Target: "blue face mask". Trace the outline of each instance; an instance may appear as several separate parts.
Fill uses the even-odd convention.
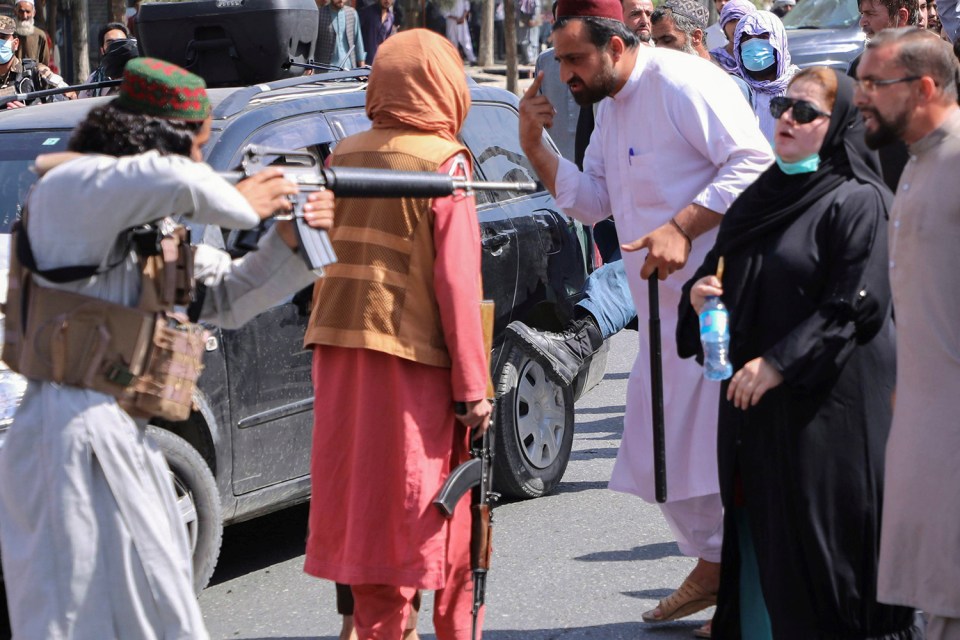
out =
[[[783,160],[777,155],[776,162],[779,167],[785,174],[793,175],[816,172],[819,167],[820,159],[819,154],[815,153],[796,162],[787,162]]]
[[[0,42],[0,64],[5,64],[10,61],[14,54],[13,45],[13,39],[12,37],[8,39]]]
[[[776,62],[776,55],[775,50],[768,40],[754,38],[741,44],[740,51],[743,65],[748,71],[758,72],[768,68]]]

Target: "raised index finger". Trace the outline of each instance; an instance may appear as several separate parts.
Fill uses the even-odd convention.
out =
[[[543,71],[539,71],[536,76],[534,80],[528,88],[524,94],[523,98],[532,98],[536,96],[539,91],[543,81],[544,73]]]

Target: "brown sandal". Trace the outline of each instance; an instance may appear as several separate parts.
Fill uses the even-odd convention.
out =
[[[717,594],[708,592],[698,584],[687,578],[678,589],[660,601],[657,607],[642,614],[642,618],[645,622],[654,623],[676,620],[693,614],[716,604],[717,600]],[[659,615],[654,614],[659,608]]]

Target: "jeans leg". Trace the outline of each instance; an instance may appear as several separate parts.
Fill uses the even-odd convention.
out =
[[[628,285],[624,264],[622,260],[603,265],[590,275],[584,287],[585,298],[576,305],[586,310],[595,318],[602,335],[605,340],[623,329],[637,314]]]

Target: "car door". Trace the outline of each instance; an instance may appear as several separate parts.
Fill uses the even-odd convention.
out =
[[[239,495],[308,474],[313,420],[313,389],[311,379],[311,353],[303,348],[303,338],[309,319],[312,287],[308,287],[260,314],[242,328],[223,332],[223,352],[227,361],[229,394],[231,403],[233,440],[233,484],[235,494]],[[333,138],[326,121],[317,113],[275,122],[255,132],[236,149],[230,166],[238,166],[244,149],[251,144],[277,149],[308,150],[318,154]],[[227,246],[235,255],[243,254],[234,234],[228,236]],[[276,160],[282,163],[283,158],[268,158],[267,163]]]
[[[461,136],[476,158],[477,171],[482,179],[490,181],[537,181],[539,190],[533,194],[502,191],[477,195],[486,219],[498,222],[497,232],[512,235],[502,250],[510,253],[511,268],[516,270],[513,285],[512,319],[528,320],[542,302],[542,310],[555,309],[557,304],[566,305],[569,297],[579,292],[584,282],[587,267],[582,226],[561,212],[550,194],[544,189],[530,163],[520,148],[518,135],[519,121],[517,111],[510,105],[492,102],[473,103]],[[486,255],[488,238],[484,238]]]

